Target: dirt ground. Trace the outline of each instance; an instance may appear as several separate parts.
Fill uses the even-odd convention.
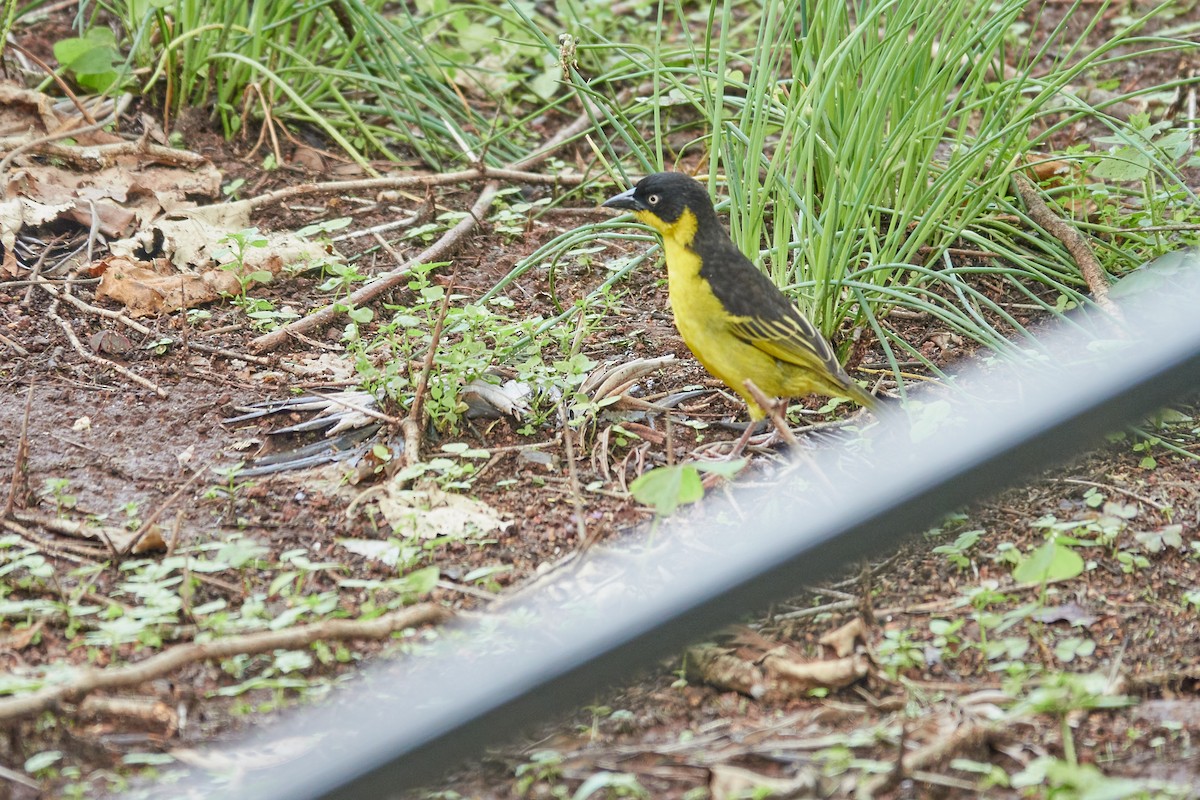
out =
[[[863,572],[791,599],[675,662],[651,667],[637,681],[452,771],[443,783],[411,794],[412,798],[794,797],[1091,797],[1194,796],[1200,781],[1200,461],[1127,434],[1105,447],[977,506]],[[107,629],[62,611],[82,603],[132,618],[140,601],[125,565],[196,547],[252,542],[253,559],[191,580],[184,607],[263,605],[266,620],[327,598],[305,621],[375,614],[383,601],[373,589],[346,587],[346,578],[384,582],[404,571],[435,566],[438,578],[418,600],[453,611],[478,610],[584,545],[636,529],[653,515],[628,495],[628,483],[650,467],[704,456],[737,433],[638,418],[579,437],[569,455],[556,416],[530,427],[510,416],[469,421],[456,433],[422,430],[422,452],[435,455],[459,445],[487,451],[465,491],[506,521],[484,538],[436,540],[400,568],[341,542],[387,542],[387,521],[361,507],[362,496],[383,479],[342,464],[239,480],[212,471],[255,459],[272,429],[307,418],[303,413],[230,424],[242,406],[354,381],[351,369],[319,371],[310,364],[344,359],[342,321],[262,355],[252,349],[255,331],[243,310],[223,298],[207,305],[208,319],[188,321],[179,313],[140,318],[146,334],[93,311],[118,307],[95,297],[96,280],[80,272],[72,290],[94,310],[61,302],[31,279],[24,259],[19,272],[0,278],[0,497],[7,499],[0,566],[0,668],[7,697],[21,697],[20,678],[60,664],[106,668],[190,641],[198,628],[187,613],[110,647],[96,637]],[[7,719],[0,745],[0,799],[102,794],[186,760],[183,755],[316,693],[376,656],[383,644],[351,638],[331,646],[285,681],[270,653],[188,663],[167,675],[102,693],[90,710],[82,697],[65,697],[32,715]],[[641,379],[629,393],[646,399],[703,388],[678,406],[679,414],[702,423],[740,419],[743,410],[693,360],[671,324],[663,275],[652,264],[630,273],[580,346],[598,364],[673,354],[675,361]],[[530,221],[524,236],[514,238],[484,224],[431,279],[471,301],[554,235],[607,214],[582,202]],[[644,246],[616,241],[593,264],[527,272],[506,290],[512,316],[552,315],[554,298],[565,308],[609,277],[603,264]],[[260,209],[252,222],[268,232],[346,215],[361,230],[422,209],[423,197],[398,199],[313,197]],[[224,142],[200,125],[188,131],[187,145],[250,196],[315,179],[301,164],[266,173],[254,166],[249,142]],[[1053,525],[1086,543],[1084,572],[1040,591],[1011,577],[1015,558],[1039,548]],[[800,664],[844,658],[864,667],[851,681],[792,690],[752,691],[746,675],[769,680],[772,660]],[[253,288],[279,308],[316,309],[331,299],[319,275],[299,274]],[[340,247],[367,274],[417,254],[422,244],[388,233],[390,254],[365,237]],[[29,252],[57,252],[87,239],[87,229],[61,222],[27,233]],[[913,322],[912,341],[945,364],[963,355],[934,324]],[[132,557],[94,531],[111,528],[157,535],[162,545]],[[436,190],[436,209],[466,209],[480,189],[466,184]],[[1188,406],[1158,422],[1180,435],[1195,431]],[[402,409],[385,404],[384,442],[400,440]],[[403,285],[374,305],[410,306],[419,298]],[[161,389],[161,395],[88,356],[98,354]],[[547,186],[525,186],[529,202],[554,192]],[[59,754],[41,771],[27,765],[43,753]],[[882,368],[878,353],[866,351],[859,366]],[[297,568],[299,558],[337,568]],[[844,655],[821,639],[850,642]]]

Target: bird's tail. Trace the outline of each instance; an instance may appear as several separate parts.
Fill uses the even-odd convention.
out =
[[[860,405],[875,412],[881,408],[882,400],[864,389],[851,379],[846,382],[844,389],[844,395]]]

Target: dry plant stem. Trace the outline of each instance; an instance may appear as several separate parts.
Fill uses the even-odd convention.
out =
[[[965,723],[948,737],[905,755],[899,760],[898,769],[895,773],[876,776],[860,785],[855,798],[873,798],[895,786],[898,780],[917,771],[933,767],[955,756],[976,750],[984,746],[998,735],[1000,728],[996,725],[977,723]]]
[[[102,308],[92,305],[69,293],[61,292],[52,282],[39,274],[34,276],[35,283],[54,298],[64,300],[82,311],[119,322],[129,328],[144,335],[153,335],[153,331],[148,327],[137,322],[120,312]]]
[[[260,352],[276,348],[294,334],[307,332],[330,325],[341,314],[340,307],[366,305],[379,296],[407,281],[412,269],[421,264],[444,260],[458,244],[477,224],[477,220],[484,216],[499,192],[500,182],[492,181],[487,184],[472,207],[469,214],[431,246],[398,268],[382,275],[352,293],[346,300],[328,305],[313,313],[251,341],[250,345],[253,350]]]
[[[425,398],[428,391],[428,383],[448,310],[456,273],[451,278],[450,284],[446,289],[442,304],[431,334],[430,343],[415,390],[415,394],[409,416],[402,423],[405,445],[405,462],[409,467],[419,463],[424,428],[426,423]]]
[[[492,170],[486,167],[457,174],[463,176],[478,177],[481,173],[490,177],[468,215],[430,247],[395,270],[386,273],[354,292],[347,301],[355,305],[364,305],[403,282],[414,267],[420,264],[443,260],[486,214],[500,190],[500,179],[517,180],[516,175],[532,176],[537,174],[521,172],[536,165],[549,156],[554,149],[586,128],[590,123],[589,115],[582,114],[548,141],[536,152],[515,163],[507,170]],[[337,304],[330,304],[314,313],[253,340],[250,345],[255,351],[260,352],[278,347],[294,333],[305,332],[331,324],[338,317]],[[548,182],[548,176],[539,176],[538,180]],[[360,185],[369,181],[348,182]],[[468,179],[460,176],[456,181]]]
[[[855,610],[861,607],[861,602],[856,598],[854,599],[841,600],[809,608],[778,614],[772,617],[772,620],[791,620],[805,618],[833,612]]]
[[[15,783],[22,785],[34,790],[32,796],[36,797],[41,795],[41,785],[37,782],[29,778],[22,773],[10,769],[6,767],[0,766],[0,778]]]
[[[77,699],[94,691],[132,687],[161,677],[188,664],[208,660],[219,660],[241,655],[251,655],[281,650],[299,650],[319,641],[380,640],[406,628],[443,623],[453,616],[450,610],[434,604],[422,604],[366,620],[334,619],[278,631],[263,631],[202,643],[191,643],[174,646],[135,664],[107,669],[84,669],[74,679],[47,687],[25,696],[0,699],[0,723],[32,716],[53,708],[61,702]]]
[[[405,217],[367,228],[355,230],[330,239],[335,244],[367,236],[374,236],[394,230],[404,228],[408,228],[416,224],[421,215],[414,213]],[[385,246],[385,241],[379,237],[381,245]],[[387,246],[390,252],[390,246]]]
[[[278,164],[284,163],[278,139],[275,131],[276,125],[271,112],[271,105],[264,96],[260,84],[254,83],[247,87],[245,100],[243,104],[242,121],[242,127],[243,139],[245,131],[250,127],[249,108],[250,101],[249,93],[253,92],[263,114],[263,123],[260,128],[258,137],[247,159],[254,157],[268,135],[272,145],[272,153]]]
[[[1118,486],[1080,479],[1072,478],[1058,478],[1057,481],[1061,483],[1089,486],[1117,492],[1147,504],[1154,508],[1160,512],[1165,512],[1168,507],[1154,500]]]
[[[106,551],[115,555],[109,535],[98,525],[53,515],[33,509],[15,510],[10,517],[13,521],[42,528],[50,532],[80,539],[86,539],[106,543]],[[75,546],[71,549],[75,552],[87,555],[102,555],[96,548]]]
[[[43,248],[36,261],[29,269],[29,273],[32,279],[25,294],[20,304],[22,308],[29,308],[32,302],[34,289],[37,279],[41,278],[40,273],[45,263],[49,251],[49,247]]]
[[[21,479],[26,473],[28,465],[28,429],[34,391],[34,384],[31,380],[27,393],[27,397],[23,414],[21,432],[14,461],[9,493],[2,516],[6,518],[11,515],[15,507],[17,495],[25,481]]]
[[[104,558],[107,552],[104,548],[92,548],[64,543],[54,543],[20,524],[19,515],[14,515],[14,519],[0,519],[0,526],[18,536],[28,545],[32,546],[42,555],[65,559],[77,563],[94,563]]]
[[[559,406],[563,434],[564,452],[567,462],[569,483],[574,511],[578,537],[581,553],[589,548],[594,542],[589,540],[584,514],[584,504],[582,496],[574,450],[573,438],[565,402]]]
[[[872,569],[869,560],[864,559],[861,563],[859,577],[860,582],[859,605],[859,613],[862,620],[869,626],[875,625],[877,620],[871,601],[872,595]]]
[[[205,157],[192,151],[178,150],[141,139],[82,147],[61,145],[53,143],[44,143],[37,146],[36,150],[39,155],[60,159],[85,170],[98,170],[115,165],[119,157],[128,155],[139,156],[148,156],[156,162],[186,167],[196,168],[209,162]]]
[[[768,397],[748,378],[744,383],[746,388],[754,398],[756,403],[766,411],[770,420],[786,443],[791,448],[797,448],[798,442],[787,423],[784,415],[785,405]]]
[[[736,442],[728,456],[729,459],[734,459],[740,456],[750,440],[758,426],[756,422],[751,420]],[[706,482],[709,478],[713,478],[713,486],[718,482],[719,477],[714,473],[705,478]],[[706,488],[710,488],[706,484]]]
[[[0,335],[0,343],[1,343],[10,348],[21,357],[28,357],[29,351],[24,348],[17,342],[1,334]]]
[[[961,598],[953,598],[944,600],[932,601],[905,606],[896,606],[876,610],[875,614],[878,619],[900,615],[931,614],[945,614],[966,609]],[[1075,580],[1077,578],[1059,578],[1041,582],[1031,582],[1001,586],[999,590],[1007,594],[1012,594],[1030,592],[1042,592],[1047,587],[1053,586]]]
[[[445,173],[421,175],[407,174],[376,178],[318,183],[309,183],[288,187],[247,199],[246,203],[252,211],[277,203],[288,201],[301,196],[328,194],[351,193],[431,187],[477,181],[481,179],[519,183],[576,185],[585,181],[585,176],[579,175],[555,176],[515,169],[503,169],[482,166],[478,168]]]
[[[1015,185],[1033,220],[1062,243],[1078,266],[1097,305],[1116,319],[1124,320],[1121,312],[1108,296],[1109,283],[1097,259],[1079,231],[1054,214],[1027,177],[1019,173],[1013,173]]]
[[[438,588],[459,593],[491,603],[499,599],[500,595],[494,593],[446,580],[438,580],[436,584]]]

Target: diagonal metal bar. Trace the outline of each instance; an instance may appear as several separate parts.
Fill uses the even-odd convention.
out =
[[[972,378],[975,395],[989,399],[969,409],[950,409],[936,434],[914,444],[914,429],[895,419],[881,426],[866,455],[848,465],[844,454],[817,454],[817,468],[852,472],[838,479],[840,492],[823,496],[807,490],[801,512],[787,488],[737,495],[734,505],[707,504],[689,528],[638,540],[595,559],[501,613],[442,632],[439,641],[399,662],[380,665],[320,707],[289,715],[275,728],[300,755],[279,767],[241,775],[236,788],[195,780],[189,787],[203,797],[318,798],[391,797],[415,787],[540,719],[578,706],[617,681],[740,616],[795,593],[796,587],[826,578],[851,561],[892,549],[902,537],[925,528],[944,514],[1092,445],[1104,434],[1200,387],[1200,315],[1195,314],[1197,286],[1189,282],[1141,309],[1125,308],[1135,339],[1106,342],[1099,358],[1081,358],[1090,342],[1076,338],[1060,341],[1052,368]],[[188,786],[173,786],[167,794],[180,797]]]

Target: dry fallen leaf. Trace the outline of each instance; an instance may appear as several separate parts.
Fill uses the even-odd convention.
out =
[[[1026,157],[1027,165],[1025,171],[1039,183],[1055,185],[1059,185],[1070,180],[1071,183],[1077,183],[1082,170],[1077,162],[1060,159],[1051,159],[1044,155],[1030,152]]]
[[[117,164],[96,169],[85,169],[76,164],[57,165],[29,164],[12,170],[3,187],[9,196],[16,195],[30,202],[59,209],[57,217],[70,218],[83,227],[90,228],[94,222],[98,230],[113,239],[126,236],[165,213],[176,213],[194,206],[193,198],[216,197],[220,184],[220,172],[208,161],[188,166],[155,164],[139,154],[117,157]],[[88,148],[75,148],[86,153]]]
[[[54,205],[40,202],[23,197],[15,197],[0,201],[0,247],[4,252],[3,272],[12,276],[17,276],[17,265],[14,248],[17,236],[23,227],[39,227],[57,219],[69,210],[69,204]]]
[[[195,445],[191,444],[186,448],[175,455],[177,462],[181,468],[186,467],[191,462],[194,457],[195,449]]]
[[[129,238],[109,243],[111,256],[93,267],[92,273],[102,275],[96,296],[110,298],[124,305],[132,316],[158,315],[210,302],[224,295],[241,294],[244,280],[258,281],[260,275],[274,277],[286,266],[326,263],[341,258],[320,243],[307,241],[289,232],[261,234],[266,245],[246,248],[239,266],[233,268],[234,258],[226,237],[248,226],[248,206],[230,210],[229,204],[218,209],[207,207],[181,212],[181,218],[158,220]],[[163,256],[146,262],[138,254],[162,252]]]
[[[45,625],[45,620],[40,620],[26,628],[18,629],[5,636],[0,636],[0,649],[8,651],[21,651],[30,645]]]
[[[89,337],[89,344],[94,352],[118,355],[132,351],[134,344],[124,335],[112,330],[105,329],[97,332]]]
[[[96,292],[96,298],[108,298],[124,305],[130,316],[137,317],[167,313],[213,301],[224,295],[240,294],[240,284],[237,277],[231,272],[213,269],[200,273],[178,271],[163,259],[156,259],[151,262],[133,260],[119,256],[111,256],[98,263],[93,271],[100,271],[101,280]],[[282,269],[283,263],[278,259],[269,259],[256,267],[274,275]]]
[[[529,384],[510,379],[502,384],[492,383],[483,378],[476,378],[462,388],[459,398],[468,405],[468,417],[480,417],[493,418],[503,415],[513,416],[519,419],[529,412],[529,398],[533,392]]]
[[[55,111],[53,98],[36,91],[19,87],[11,83],[0,82],[0,130],[15,131],[40,128],[43,133],[56,132],[64,122]]]
[[[838,689],[851,684],[867,675],[870,664],[865,654],[858,654],[843,658],[831,660],[806,662],[782,656],[767,655],[762,664],[773,684],[786,697],[802,696],[816,688]]]
[[[819,644],[830,647],[838,657],[844,657],[853,653],[858,643],[865,640],[866,626],[861,617],[856,617],[838,628],[823,635],[818,640]]]
[[[371,500],[398,535],[429,539],[441,536],[462,537],[483,535],[509,527],[512,523],[504,519],[500,513],[487,504],[456,493],[449,493],[435,487],[420,489],[402,489],[397,481],[390,481],[372,492]]]
[[[156,697],[110,697],[93,694],[84,698],[79,707],[79,714],[85,718],[106,718],[137,722],[147,725],[160,726],[173,733],[178,727],[179,720],[178,713],[170,706]]]
[[[163,552],[167,550],[167,546],[161,534],[161,528],[157,525],[151,525],[144,535],[138,540],[130,552],[133,554],[142,554],[150,552]]]
[[[756,699],[764,695],[767,689],[763,672],[754,664],[741,658],[730,651],[710,643],[705,643],[688,649],[686,656],[686,667],[689,678],[700,681],[720,689],[732,690]]]
[[[400,556],[400,545],[394,540],[349,539],[343,538],[336,540],[337,544],[351,552],[369,559],[381,562],[389,566],[395,566]]]
[[[313,750],[324,739],[320,734],[277,739],[257,747],[251,746],[247,743],[240,747],[215,748],[204,750],[177,747],[168,753],[182,763],[196,768],[240,774],[252,770],[266,769],[297,760]]]
[[[811,775],[801,775],[790,779],[767,776],[736,766],[725,764],[720,764],[710,767],[709,791],[711,800],[747,800],[751,798],[760,798],[794,796],[799,792],[812,792],[816,787],[816,782]]]

